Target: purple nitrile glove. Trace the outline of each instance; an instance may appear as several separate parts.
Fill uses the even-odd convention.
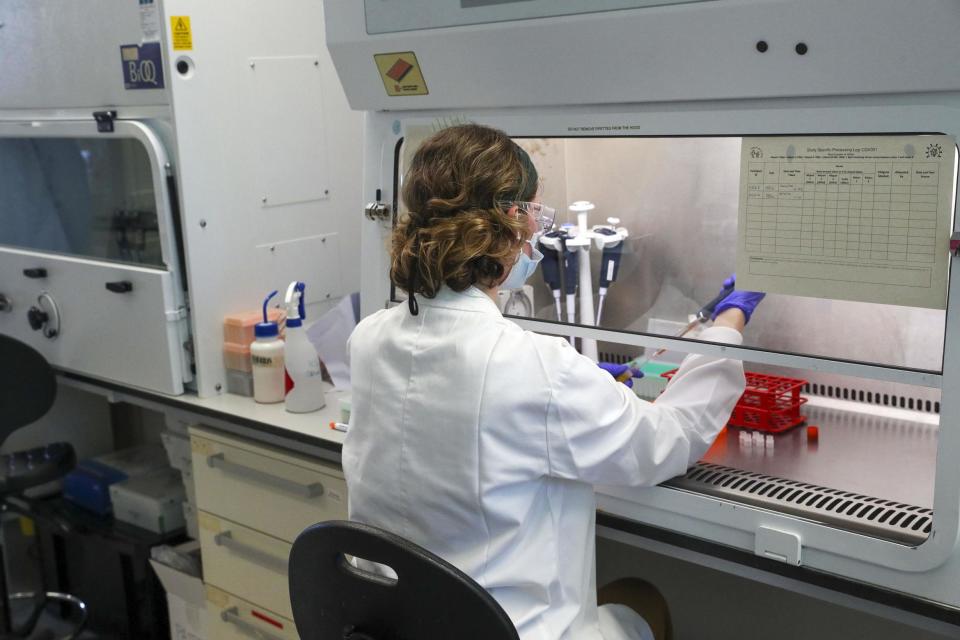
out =
[[[711,319],[715,319],[719,314],[728,309],[737,308],[743,312],[745,317],[745,323],[748,323],[755,309],[764,298],[766,294],[761,292],[756,292],[735,290],[715,306]],[[729,288],[736,285],[736,275],[733,274],[723,282],[723,289]]]
[[[630,369],[631,377],[622,382],[629,388],[632,388],[634,378],[638,379],[643,377],[643,372],[638,369],[632,368],[625,364],[618,364],[603,362],[599,362],[598,366],[616,379],[622,376]]]

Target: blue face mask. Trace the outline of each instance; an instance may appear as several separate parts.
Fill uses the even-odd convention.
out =
[[[538,264],[543,259],[543,254],[537,250],[533,243],[528,241],[532,250],[532,256],[527,256],[525,252],[521,251],[516,262],[507,277],[500,285],[500,289],[510,290],[514,290],[522,288],[527,279],[534,273]]]

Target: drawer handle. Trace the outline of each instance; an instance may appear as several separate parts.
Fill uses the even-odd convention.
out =
[[[228,530],[214,535],[214,542],[217,546],[221,546],[239,555],[245,556],[248,560],[266,568],[285,575],[288,571],[288,557],[280,558],[270,553],[253,546],[240,542],[233,538],[232,532]]]
[[[232,607],[222,611],[220,615],[222,621],[234,625],[241,633],[260,640],[283,640],[282,638],[261,629],[243,619],[239,614],[238,607]]]
[[[109,291],[116,293],[128,293],[134,290],[133,283],[130,281],[125,280],[121,281],[109,282],[105,283],[105,288]]]
[[[224,453],[218,453],[207,457],[207,463],[210,468],[217,468],[226,472],[241,476],[258,483],[268,485],[274,488],[306,498],[313,498],[323,495],[324,489],[322,483],[318,482],[303,484],[244,465],[229,461],[225,457]]]

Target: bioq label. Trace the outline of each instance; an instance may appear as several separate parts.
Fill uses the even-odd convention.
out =
[[[164,81],[160,42],[147,42],[140,45],[135,44],[121,45],[120,49],[124,86],[125,90],[154,89],[164,89]]]

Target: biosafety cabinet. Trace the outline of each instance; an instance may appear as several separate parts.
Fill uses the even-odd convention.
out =
[[[358,287],[354,274],[342,271],[341,242],[358,245],[358,207],[347,213],[346,204],[359,200],[359,115],[349,111],[323,43],[323,7],[307,0],[284,3],[168,0],[66,2],[13,0],[0,7],[0,173],[0,331],[33,345],[63,372],[171,395],[193,388],[202,397],[225,392],[222,320],[226,314],[256,309],[266,294],[296,279],[307,281],[307,302],[323,305]]]
[[[685,476],[647,490],[597,488],[602,516],[797,567],[807,575],[838,576],[881,599],[904,598],[926,615],[956,621],[960,604],[960,465],[960,308],[954,256],[957,138],[960,133],[960,72],[956,65],[960,10],[955,2],[723,0],[694,2],[624,0],[516,1],[418,0],[402,3],[367,0],[353,3],[325,2],[328,46],[352,107],[366,111],[363,186],[371,220],[364,225],[363,313],[403,299],[390,285],[385,240],[402,209],[398,194],[416,141],[450,123],[475,122],[502,128],[530,153],[540,172],[542,202],[559,209],[556,229],[537,240],[554,252],[558,275],[539,270],[520,293],[527,302],[504,307],[524,328],[565,337],[601,359],[642,364],[648,376],[633,388],[655,400],[660,378],[688,352],[740,358],[751,375],[795,379],[793,407],[770,406],[783,431],[775,434],[730,425],[703,460]],[[735,270],[739,287],[769,292],[745,331],[742,346],[676,336]]]

